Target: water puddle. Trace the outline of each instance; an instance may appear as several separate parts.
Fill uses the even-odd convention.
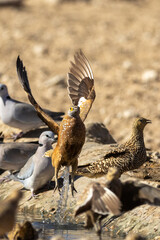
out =
[[[38,215],[32,215],[27,213],[23,214],[18,214],[17,218],[17,222],[22,223],[25,221],[30,221],[36,230],[40,232],[39,235],[39,240],[50,240],[52,236],[58,235],[62,236],[65,240],[74,240],[78,239],[91,240],[99,240],[99,238],[96,234],[94,230],[87,230],[82,227],[84,226],[80,224],[76,224],[69,216],[71,214],[67,214],[67,205],[69,186],[69,168],[66,167],[63,174],[63,184],[64,182],[61,192],[60,197],[57,201],[57,205],[58,207],[55,216],[54,220],[51,220],[43,215],[44,214]],[[115,239],[110,237],[108,232],[104,232],[106,231],[104,229],[102,235],[102,240],[112,240]],[[73,198],[73,202],[69,203],[75,205],[74,201],[77,201]],[[116,240],[119,240],[123,238],[117,238],[116,236]]]
[[[42,216],[36,215],[20,215],[20,213],[17,217],[17,221],[21,223],[22,223],[27,220],[31,221],[34,227],[38,232],[39,230],[42,232],[40,232],[38,240],[50,240],[52,236],[58,235],[62,236],[65,240],[76,240],[80,239],[89,240],[99,240],[99,239],[95,233],[94,230],[88,230],[84,229],[82,225],[78,224],[73,224],[70,222],[66,224],[60,224],[53,222],[48,222],[45,220],[40,217]],[[108,233],[103,230],[102,235],[102,240],[111,240],[115,239],[110,237]],[[116,239],[117,240],[122,240],[122,238],[120,238],[116,237]]]

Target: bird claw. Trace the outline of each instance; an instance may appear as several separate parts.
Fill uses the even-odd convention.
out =
[[[74,186],[71,186],[72,197],[73,196],[74,198],[74,192],[78,193],[77,192],[77,191]]]
[[[30,201],[32,198],[37,199],[38,199],[38,196],[33,193],[32,193],[28,200],[26,201]]]
[[[57,186],[55,186],[53,192],[54,194],[57,189],[58,189],[60,195],[61,191],[60,188]]]
[[[0,179],[0,183],[1,185],[4,181],[6,183],[12,180],[8,178],[10,176],[8,175],[6,176],[5,176],[1,178]]]

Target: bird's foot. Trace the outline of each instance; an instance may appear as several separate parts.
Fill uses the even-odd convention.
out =
[[[77,192],[77,191],[74,186],[75,185],[71,185],[71,191],[73,198],[74,196],[74,192],[78,193]]]
[[[37,195],[32,191],[31,190],[31,195],[27,201],[31,200],[32,198],[37,199],[38,199],[38,195]]]
[[[23,131],[19,132],[18,134],[14,133],[12,135],[13,140],[16,141],[16,140],[21,138],[23,135],[24,134]]]
[[[60,194],[61,194],[61,190],[60,190],[59,186],[56,185],[54,188],[53,192],[54,194],[57,189],[58,189],[59,193]]]
[[[4,181],[5,183],[11,181],[11,179],[9,179],[9,175],[8,175],[6,176],[5,176],[1,178],[0,179],[0,183],[1,185]]]

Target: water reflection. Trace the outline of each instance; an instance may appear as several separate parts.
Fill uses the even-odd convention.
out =
[[[89,240],[99,240],[99,239],[95,233],[94,230],[88,230],[84,229],[82,225],[80,225],[69,223],[65,225],[61,225],[53,223],[43,219],[41,216],[35,215],[37,216],[18,214],[17,219],[17,221],[21,223],[27,220],[31,221],[33,225],[36,230],[41,230],[41,232],[38,239],[41,240],[50,240],[51,238],[52,237],[56,235],[60,235],[66,240],[76,240],[84,238],[84,239]],[[108,233],[104,230],[102,234],[102,239],[105,240],[105,239],[109,240],[113,240],[115,238],[111,238]],[[120,240],[123,238],[116,238],[116,240]]]

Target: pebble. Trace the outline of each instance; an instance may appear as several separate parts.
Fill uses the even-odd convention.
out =
[[[131,70],[133,65],[131,61],[130,60],[126,60],[122,63],[122,67],[126,70]]]
[[[44,45],[40,44],[37,44],[33,46],[33,50],[34,54],[38,56],[42,56],[44,54],[48,52],[48,50]]]
[[[158,80],[158,76],[159,78],[158,74],[159,75],[157,71],[155,70],[146,70],[142,73],[142,77],[141,77],[143,82],[146,83]]]

